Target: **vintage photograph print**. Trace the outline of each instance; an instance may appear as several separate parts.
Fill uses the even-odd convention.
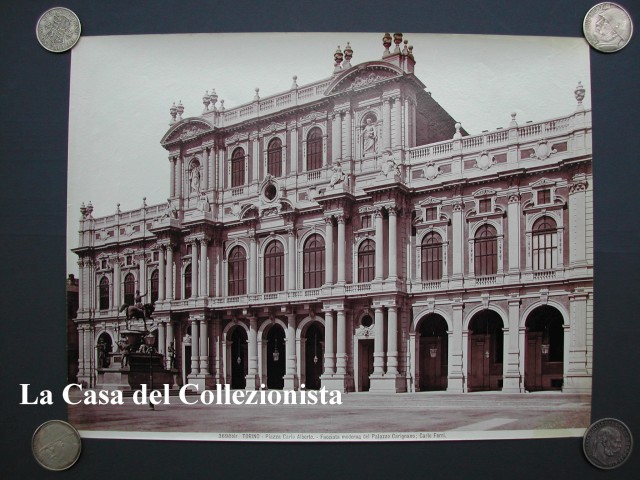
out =
[[[72,52],[70,107],[68,197],[68,419],[87,438],[132,438],[285,441],[448,440],[582,436],[590,423],[593,331],[593,201],[589,51],[583,39],[566,38],[376,33],[215,34],[83,37]]]

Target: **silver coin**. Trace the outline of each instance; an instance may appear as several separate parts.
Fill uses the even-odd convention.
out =
[[[66,422],[59,420],[52,420],[44,423],[38,427],[34,433],[32,440],[32,452],[37,462],[46,469],[54,471],[60,471],[68,469],[78,460],[81,450],[81,439],[77,430],[71,425]]]
[[[618,4],[609,2],[597,4],[590,9],[586,15],[583,22],[583,29],[586,40],[596,49],[602,52],[609,53],[617,51],[625,47],[629,42],[632,36],[633,30],[633,23],[631,18],[627,11]]]
[[[55,7],[45,12],[39,19],[36,28],[36,35],[39,42],[46,50],[56,53],[64,52],[70,49],[78,42],[81,32],[81,24],[76,14],[72,11],[66,8],[60,7]]]
[[[620,466],[628,459],[631,453],[633,445],[633,440],[630,429],[622,422],[616,419],[610,418],[604,418],[593,423],[587,430],[583,439],[583,449],[586,457],[591,464],[601,469],[612,469]]]

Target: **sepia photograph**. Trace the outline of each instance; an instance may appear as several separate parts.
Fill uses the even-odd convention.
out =
[[[594,343],[592,126],[589,46],[580,38],[401,33],[255,33],[83,36],[71,53],[67,212],[67,331],[69,420],[85,438],[257,441],[409,441],[581,437],[590,423]]]

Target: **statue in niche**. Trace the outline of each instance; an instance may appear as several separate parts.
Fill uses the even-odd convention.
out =
[[[373,118],[367,118],[366,123],[361,134],[362,138],[362,150],[363,154],[371,153],[375,153],[377,150],[377,134],[375,125],[373,123]]]
[[[199,165],[197,163],[192,166],[190,173],[190,180],[191,192],[196,193],[200,191],[201,178],[200,169]]]
[[[336,162],[333,168],[333,172],[330,179],[329,188],[334,188],[334,186],[340,183],[344,182],[346,176],[345,175],[342,169],[340,162]]]

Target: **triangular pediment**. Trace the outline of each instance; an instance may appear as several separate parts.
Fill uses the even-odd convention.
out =
[[[546,178],[542,178],[530,185],[533,188],[545,187],[549,187],[553,186],[557,183],[556,182]]]
[[[172,126],[162,139],[160,144],[165,145],[180,141],[187,141],[212,132],[213,130],[213,125],[203,119],[195,118],[189,118]]]
[[[338,75],[325,91],[325,95],[330,95],[342,92],[351,92],[368,88],[375,84],[389,80],[389,79],[402,77],[403,71],[398,67],[387,62],[381,61],[362,63]]]

